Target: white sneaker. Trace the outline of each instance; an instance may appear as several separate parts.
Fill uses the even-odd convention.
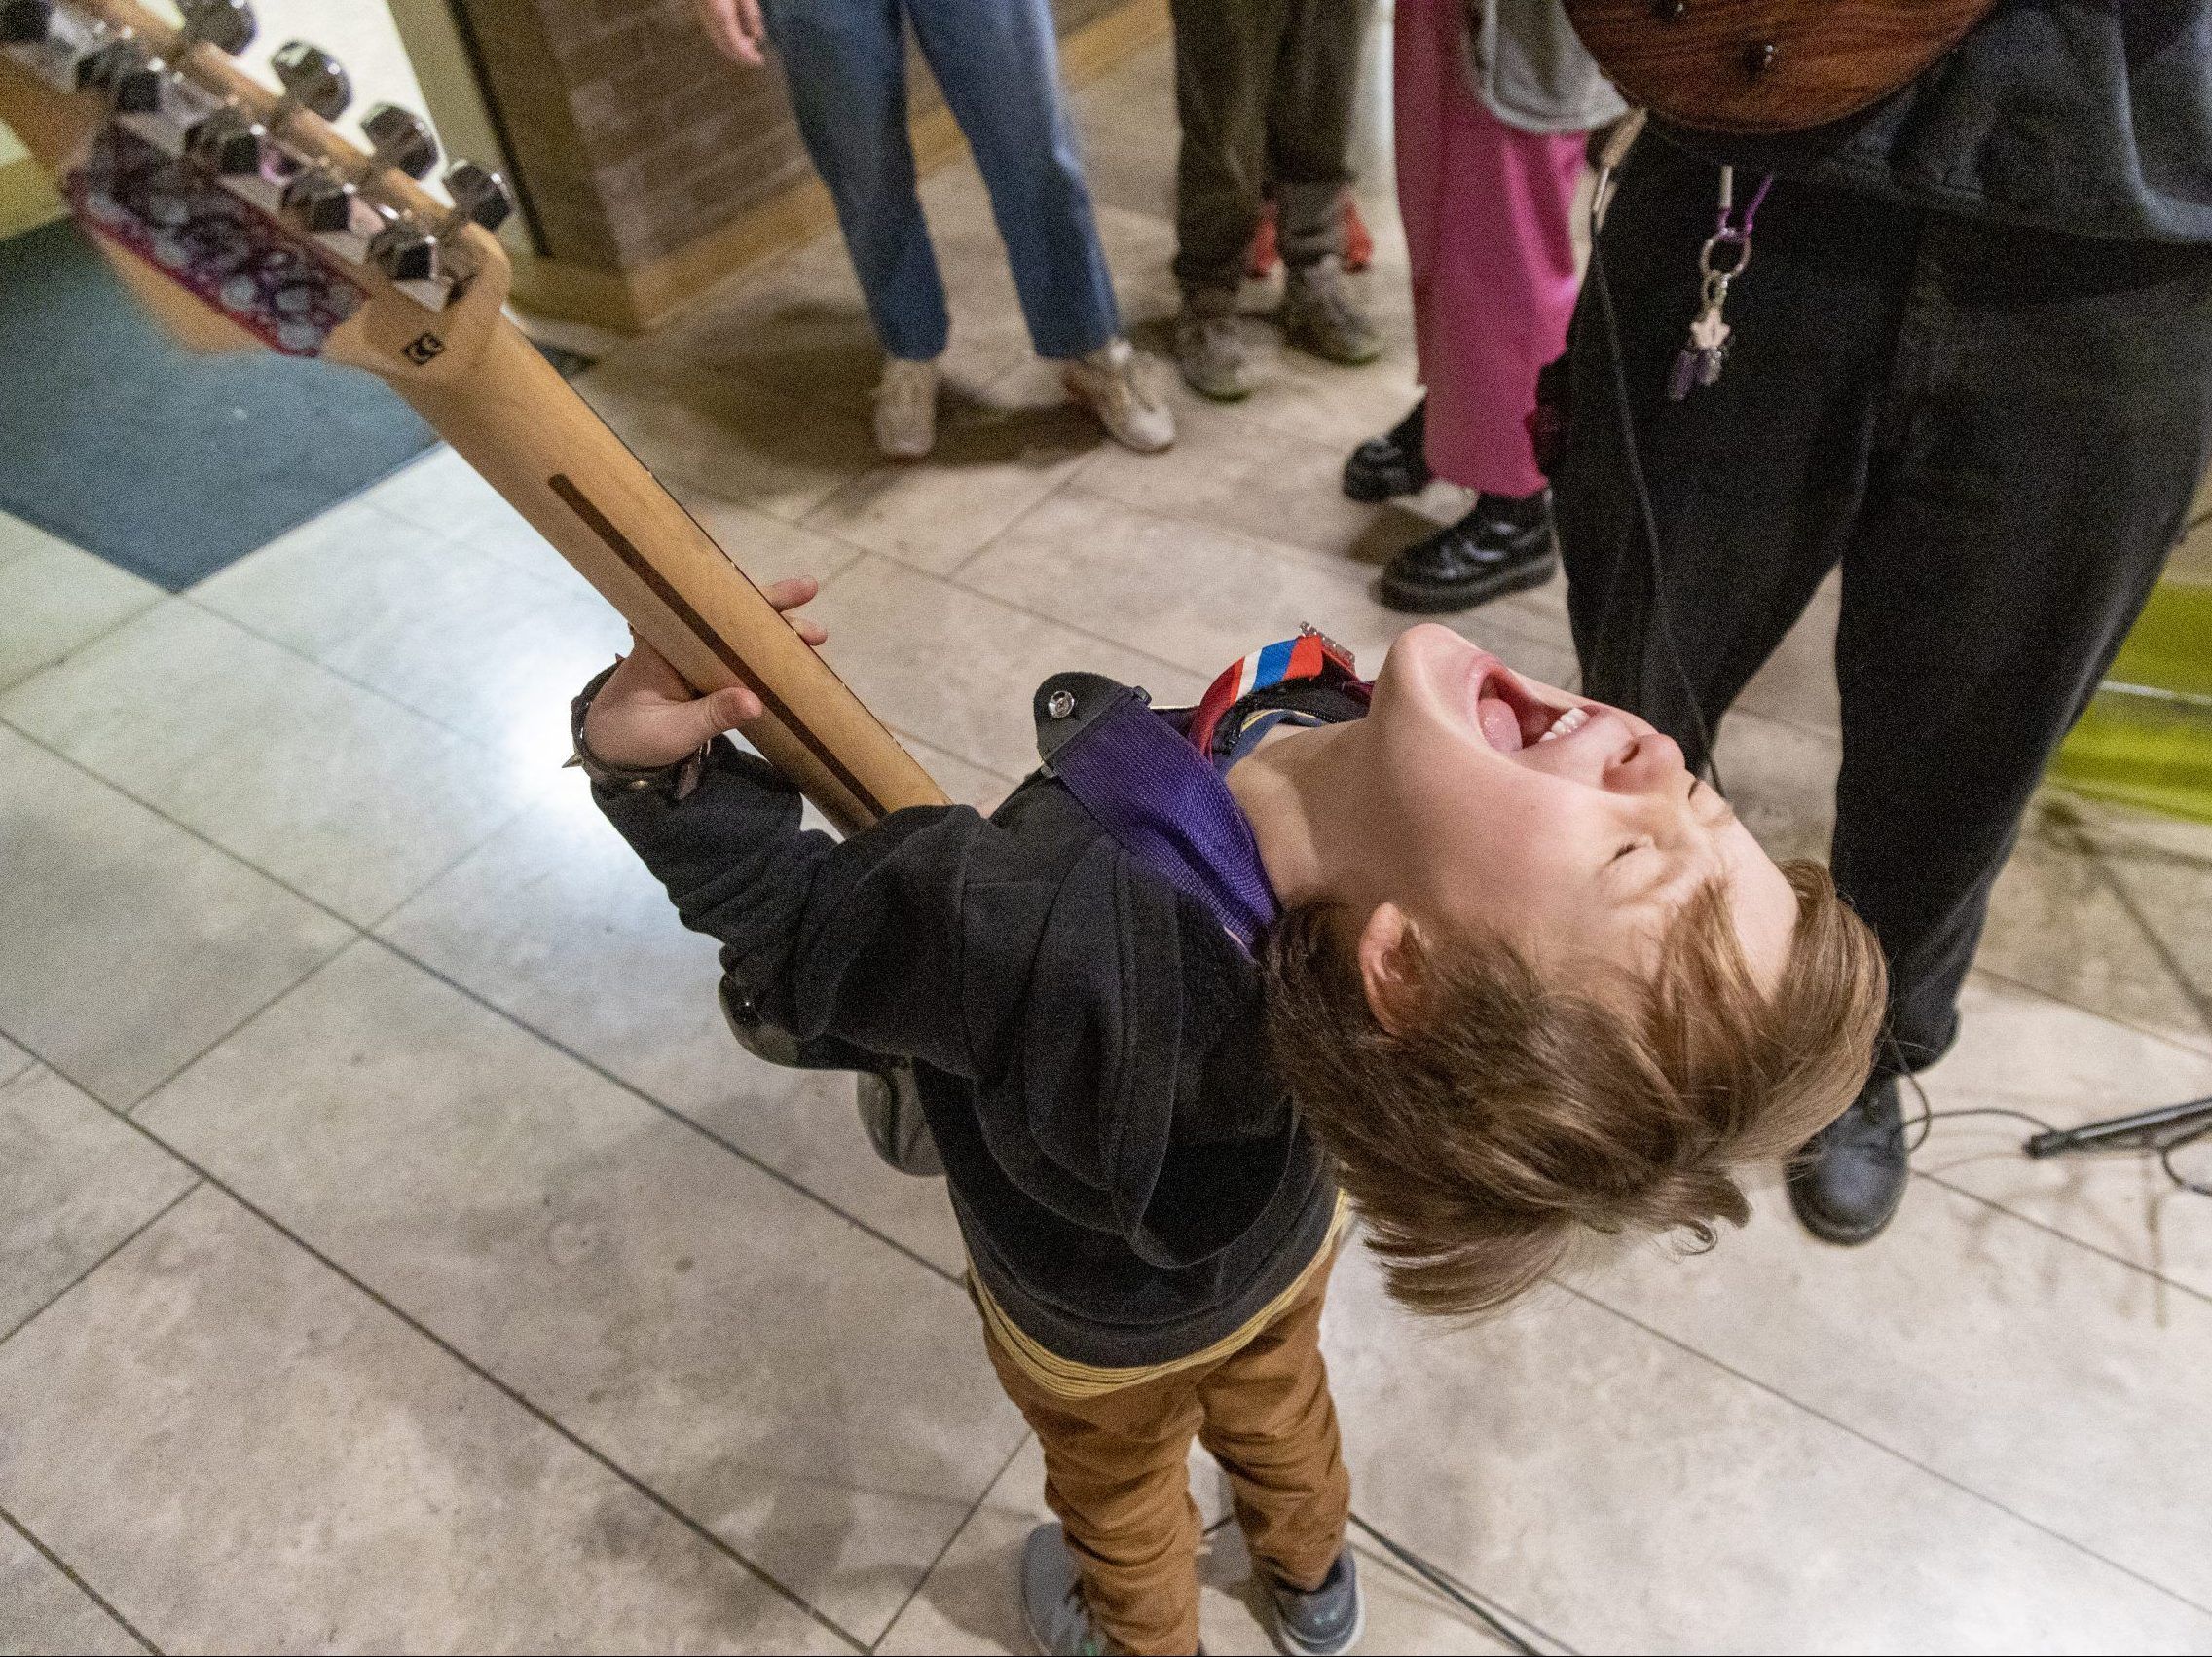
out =
[[[877,448],[884,456],[896,459],[918,459],[931,454],[936,438],[936,411],[939,376],[936,360],[911,360],[887,357],[882,376],[874,391],[874,429]]]
[[[1089,354],[1063,363],[1063,381],[1073,399],[1088,408],[1114,439],[1137,453],[1156,453],[1170,447],[1176,435],[1174,414],[1162,397],[1143,382],[1136,351],[1126,339],[1117,338]]]

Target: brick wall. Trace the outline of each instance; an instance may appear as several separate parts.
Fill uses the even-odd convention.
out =
[[[524,195],[532,232],[548,258],[611,273],[645,265],[705,236],[807,172],[806,161],[777,69],[745,70],[719,57],[694,20],[693,0],[453,0]],[[1063,33],[1113,8],[1118,0],[1053,0]],[[913,59],[910,94],[916,111],[940,101],[924,69]]]

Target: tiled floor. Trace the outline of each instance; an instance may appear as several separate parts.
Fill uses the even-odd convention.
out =
[[[731,1046],[712,1003],[713,960],[556,765],[568,695],[623,637],[619,622],[467,471],[444,452],[175,599],[9,520],[0,536],[0,1648],[995,1650],[1018,1644],[1009,1589],[1015,1547],[1039,1509],[1037,1454],[983,1364],[940,1190],[874,1162],[836,1080],[769,1070]],[[2030,1164],[2012,1124],[1972,1118],[1937,1127],[1899,1224],[1862,1252],[1813,1244],[1765,1189],[1752,1226],[1694,1262],[1650,1252],[1582,1274],[1478,1331],[1417,1329],[1387,1307],[1364,1259],[1344,1269],[1327,1328],[1362,1515],[1466,1581],[1545,1644],[1580,1649],[2212,1650],[2212,1202],[2173,1195],[2136,1160]],[[1352,508],[1333,483],[1342,453],[1411,400],[1401,253],[1378,198],[1382,260],[1369,287],[1397,343],[1381,366],[1353,373],[1289,360],[1238,410],[1181,404],[1183,441],[1155,460],[1103,448],[1028,358],[976,178],[954,168],[927,187],[959,315],[962,401],[935,465],[877,464],[865,436],[870,351],[839,249],[817,242],[601,366],[582,388],[756,573],[817,572],[835,662],[958,796],[987,802],[1028,764],[1028,692],[1051,670],[1089,665],[1180,697],[1247,644],[1308,618],[1373,653],[1394,631],[1368,583],[1419,514]],[[2073,1122],[2212,1090],[2212,834],[2046,795],[2000,888],[1959,1050],[1927,1079],[1939,1106],[2001,1105]],[[1721,757],[1742,808],[1778,847],[1819,849],[1835,760],[1827,597],[1729,719]],[[1165,55],[1154,50],[1080,95],[1108,238],[1139,335],[1155,341],[1167,297]],[[1372,1552],[1370,1650],[1493,1650],[1445,1601]],[[1571,670],[1556,588],[1480,610],[1466,628],[1535,673]],[[1204,1563],[1208,1649],[1263,1650],[1234,1528],[1214,1531]]]

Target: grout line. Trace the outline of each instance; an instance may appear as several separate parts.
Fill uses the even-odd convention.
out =
[[[1,1348],[34,1322],[47,1310],[64,1299],[100,1268],[166,1215],[201,1187],[203,1180],[196,1174],[178,1194],[166,1202],[39,1305],[0,1335]]]
[[[2180,1053],[2200,1059],[2212,1059],[2212,1047],[2112,1011],[2077,1000],[2003,971],[1977,962],[1971,972],[2012,989],[2097,1018],[2160,1044]]]
[[[571,1060],[610,1086],[712,1144],[924,1269],[934,1276],[957,1288],[963,1279],[954,1273],[735,1143],[649,1093],[595,1060],[385,938],[371,934],[361,940],[384,950]]]
[[[200,1173],[205,1187],[218,1193],[260,1221],[567,1442],[600,1464],[719,1553],[730,1559],[817,1622],[861,1651],[866,1644],[671,1500],[497,1374],[209,1170],[200,1166],[141,1123],[129,1122],[133,1129]]]
[[[1561,1291],[1707,1364],[1803,1414],[1963,1493],[1975,1502],[1988,1506],[2177,1602],[2210,1616],[2212,1608],[2120,1562],[1985,1492],[1810,1403],[1783,1391],[1779,1387],[1696,1345],[1666,1331],[1582,1288],[1552,1277],[1549,1281]]]
[[[1982,1195],[1939,1173],[1912,1169],[1913,1175],[1957,1196],[1974,1202],[2119,1267],[2145,1275],[2159,1286],[2212,1306],[2212,1293],[2076,1235],[2002,1201]],[[2116,1161],[2127,1154],[2115,1153]]]
[[[952,1531],[885,1625],[883,1633],[866,1649],[871,1652],[878,1651],[906,1611],[919,1597],[929,1580],[979,1512],[999,1481],[1034,1437],[1034,1432],[1024,1430],[1012,1451],[993,1473],[960,1523]]]
[[[161,1657],[161,1648],[149,1639],[110,1602],[8,1509],[0,1505],[0,1522],[15,1531],[49,1564],[76,1587],[147,1651]]]

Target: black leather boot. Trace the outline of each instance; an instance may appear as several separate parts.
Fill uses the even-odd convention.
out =
[[[1377,504],[1390,497],[1415,494],[1426,487],[1431,476],[1424,455],[1425,398],[1385,434],[1361,443],[1345,463],[1343,478],[1344,493],[1352,500]]]
[[[1521,498],[1481,494],[1465,517],[1402,550],[1391,561],[1381,581],[1381,600],[1392,609],[1413,613],[1443,613],[1467,609],[1497,597],[1544,583],[1557,568],[1550,514],[1550,492],[1546,490]]]
[[[1908,1160],[1897,1080],[1890,1078],[1871,1083],[1845,1114],[1812,1140],[1788,1170],[1788,1191],[1793,1209],[1807,1229],[1825,1241],[1847,1245],[1867,1242],[1885,1228],[1901,1203],[1908,1178]]]

